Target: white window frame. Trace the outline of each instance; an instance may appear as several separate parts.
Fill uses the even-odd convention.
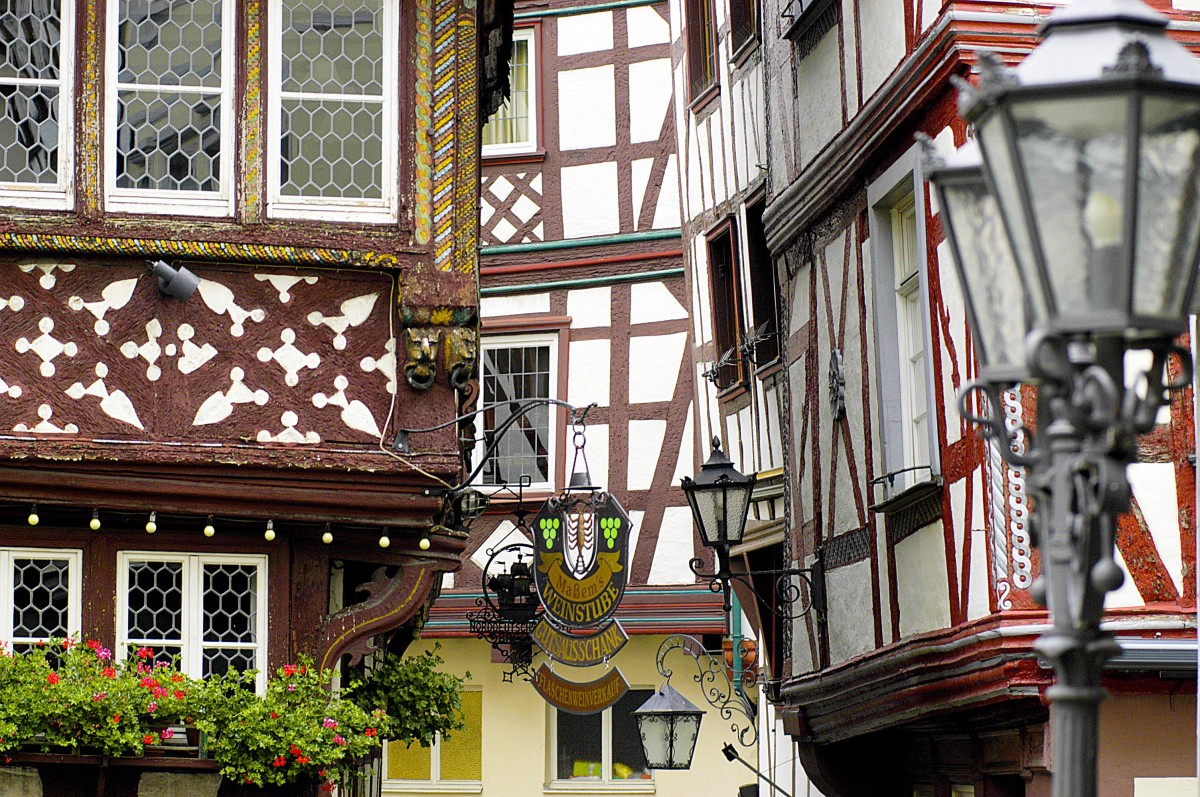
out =
[[[119,0],[108,0],[105,72],[104,177],[106,210],[115,212],[212,217],[229,217],[234,212],[234,162],[236,158],[234,131],[239,124],[233,97],[236,79],[235,58],[237,45],[236,12],[237,0],[222,0],[221,87],[219,94],[221,126],[220,137],[221,156],[219,170],[220,190],[216,192],[117,188],[118,91],[122,89],[135,89],[137,85],[117,84]],[[190,87],[168,86],[164,90],[188,92]]]
[[[921,464],[930,470],[909,471],[898,476],[885,497],[891,497],[912,487],[935,480],[942,475],[937,435],[933,359],[937,355],[932,344],[925,225],[925,188],[916,147],[912,147],[868,187],[870,247],[874,278],[874,347],[881,423],[880,438],[883,449],[883,473],[892,473]],[[914,421],[922,414],[912,407],[914,395],[908,358],[915,355],[905,337],[908,322],[922,324],[926,423],[924,440],[913,432]],[[911,228],[904,217],[907,206],[912,206]],[[899,391],[882,387],[900,385]],[[904,315],[914,311],[920,318]]]
[[[82,585],[82,552],[77,549],[31,548],[20,547],[16,548],[0,548],[0,637],[8,652],[12,652],[14,644],[24,644],[39,641],[30,637],[14,640],[13,605],[14,585],[13,560],[19,558],[68,560],[68,603],[66,636],[75,636],[81,632]]]
[[[611,775],[613,763],[613,748],[612,705],[601,712],[601,766],[602,776],[600,780],[561,778],[557,770],[558,764],[558,709],[548,705],[550,732],[550,743],[548,747],[550,784],[552,789],[566,791],[609,791],[626,793],[633,792],[654,792],[656,780],[652,769],[650,778],[624,779],[613,779]],[[636,685],[630,687],[630,692],[641,690],[653,692],[655,687]]]
[[[527,90],[529,101],[529,140],[504,144],[482,145],[482,157],[488,157],[533,153],[539,149],[539,127],[538,106],[540,77],[537,44],[537,29],[533,26],[514,28],[513,35],[514,45],[518,40],[527,42],[529,86]],[[505,106],[511,101],[505,100]]]
[[[26,85],[48,86],[57,84],[59,94],[58,178],[55,184],[0,182],[0,205],[31,209],[69,210],[73,208],[74,138],[75,0],[60,0],[60,19],[59,76],[57,81],[25,78],[5,78],[2,84],[11,86]]]
[[[181,584],[183,596],[181,627],[181,653],[180,668],[185,674],[198,678],[203,676],[203,566],[212,564],[254,565],[258,568],[256,610],[259,619],[258,636],[252,648],[255,652],[256,686],[259,693],[265,692],[267,671],[267,650],[269,631],[268,598],[268,558],[263,555],[205,554],[151,551],[119,551],[117,562],[117,649],[119,658],[126,656],[130,645],[142,644],[143,640],[129,638],[128,620],[129,566],[131,562],[177,562],[183,564]],[[158,641],[144,640],[145,644],[156,645]]]
[[[398,790],[404,792],[418,792],[422,793],[447,792],[459,794],[464,793],[481,793],[483,789],[483,780],[441,779],[441,754],[442,734],[438,732],[429,748],[430,756],[430,780],[384,778],[384,786],[386,791]],[[481,775],[484,757],[482,747],[486,743],[482,726],[479,730],[481,746]],[[382,771],[388,773],[388,763],[387,758],[389,745],[385,743]],[[482,693],[482,687],[465,687],[464,692]]]
[[[561,399],[559,381],[559,333],[549,333],[483,335],[480,346],[480,377],[482,382],[485,352],[496,349],[531,347],[549,345],[550,371],[549,375],[550,399]],[[559,408],[551,404],[548,409],[549,424],[547,454],[548,481],[533,481],[525,490],[536,492],[556,490],[559,452],[561,447],[559,443]],[[477,416],[475,437],[478,441],[473,456],[473,463],[477,466],[482,463],[486,447],[483,441],[482,415]],[[482,471],[474,487],[485,493],[502,489],[502,485],[482,483]],[[479,405],[483,406],[482,384]]]
[[[384,0],[382,18],[384,47],[382,70],[382,126],[381,195],[379,199],[335,197],[328,198],[283,196],[281,192],[282,59],[282,3],[287,0],[270,0],[268,8],[268,30],[267,39],[269,84],[266,147],[268,191],[267,214],[269,218],[344,221],[359,223],[396,223],[399,217],[398,210],[399,87],[398,82],[399,13],[397,0]],[[358,99],[360,95],[322,95],[304,94],[303,96],[324,96],[334,99],[345,96]]]

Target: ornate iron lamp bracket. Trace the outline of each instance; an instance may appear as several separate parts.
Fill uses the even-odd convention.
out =
[[[736,684],[730,677],[727,666],[707,652],[700,641],[688,635],[674,634],[665,639],[659,648],[656,657],[656,665],[659,673],[668,683],[674,672],[666,663],[666,658],[672,651],[681,650],[691,658],[696,666],[696,672],[692,679],[699,685],[705,701],[717,711],[722,719],[730,723],[730,730],[735,733],[740,744],[745,747],[753,747],[758,741],[757,721],[757,706],[744,694],[743,687],[753,683],[753,675],[745,672]]]

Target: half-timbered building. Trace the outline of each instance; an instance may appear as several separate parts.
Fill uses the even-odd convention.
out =
[[[460,479],[460,454],[454,430],[425,435],[405,454],[392,445],[399,429],[428,427],[454,417],[477,358],[478,120],[500,102],[512,12],[502,3],[443,0],[109,0],[13,0],[0,12],[0,467],[0,638],[14,647],[65,634],[95,638],[121,655],[133,644],[173,653],[194,677],[251,667],[265,673],[304,654],[325,668],[385,645],[394,631],[413,624],[446,572],[457,570],[467,540],[449,525],[439,491]],[[37,760],[16,755],[0,775],[0,792],[29,794],[217,793],[213,762],[131,758],[118,767],[96,755]]]
[[[720,597],[696,582],[688,561],[702,551],[679,480],[696,470],[694,375],[689,351],[694,335],[682,260],[669,14],[665,2],[637,0],[615,4],[516,4],[510,98],[483,130],[480,217],[481,338],[478,406],[485,409],[473,433],[490,443],[514,400],[557,399],[583,410],[582,423],[559,405],[534,410],[485,457],[483,444],[475,451],[476,488],[492,496],[488,511],[471,525],[463,570],[448,577],[422,631],[422,645],[439,644],[448,669],[472,675],[467,687],[468,728],[428,748],[389,746],[384,794],[407,795],[437,790],[461,793],[733,794],[748,777],[719,755],[727,724],[710,711],[691,772],[647,771],[631,714],[663,683],[654,663],[659,644],[671,633],[694,634],[718,649],[724,626]],[[591,482],[618,499],[633,520],[625,593],[616,617],[631,639],[612,659],[589,668],[556,663],[535,647],[526,670],[509,645],[476,638],[469,620],[480,607],[485,578],[507,571],[506,546],[536,541],[528,526],[542,501],[565,488],[585,460]],[[545,662],[559,678],[583,685],[619,668],[631,688],[619,702],[597,713],[578,715],[550,706],[526,680]],[[680,652],[671,684],[707,709],[693,676],[696,667]]]
[[[972,75],[980,50],[993,50],[1015,63],[1037,43],[1036,26],[1054,6],[1020,1],[766,0],[754,3],[683,0],[672,8],[677,92],[691,92],[678,108],[685,249],[696,321],[696,374],[712,373],[715,390],[699,389],[700,417],[724,442],[740,469],[769,484],[780,466],[779,536],[762,536],[745,547],[779,545],[777,558],[795,567],[816,567],[824,604],[783,627],[762,616],[762,645],[772,647],[779,727],[787,736],[770,771],[789,793],[836,795],[1048,795],[1051,710],[1044,697],[1053,673],[1031,648],[1047,617],[1027,594],[1040,565],[1031,538],[1023,472],[1007,467],[958,414],[955,393],[975,375],[971,342],[937,209],[922,177],[913,135],[925,132],[946,154],[967,140],[949,77]],[[1195,443],[1191,391],[1184,391],[1141,443],[1142,461],[1130,469],[1135,510],[1121,521],[1117,545],[1126,585],[1108,598],[1109,626],[1124,648],[1104,679],[1111,694],[1101,714],[1100,783],[1105,795],[1148,795],[1195,787]],[[767,317],[757,298],[771,279],[778,285],[777,371],[753,351]],[[1195,5],[1178,0],[1150,3],[1174,21],[1174,35],[1195,44]],[[1014,426],[1035,421],[1030,395],[1008,394],[1003,409]],[[777,763],[795,758],[804,768],[782,773]],[[759,25],[749,44],[741,25],[748,18]],[[750,216],[759,189],[766,209]]]

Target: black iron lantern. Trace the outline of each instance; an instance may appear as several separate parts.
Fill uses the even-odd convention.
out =
[[[943,161],[928,144],[924,164],[926,175],[935,188],[941,217],[959,281],[963,287],[969,324],[975,333],[973,340],[981,377],[999,383],[1016,383],[1026,378],[1025,337],[1034,324],[1046,318],[1046,302],[1040,284],[1026,285],[1019,269],[995,199],[987,183],[977,142],[971,140]]]
[[[1171,336],[1184,332],[1184,317],[1190,307],[1200,243],[1200,215],[1194,211],[1200,191],[1200,61],[1166,35],[1167,19],[1137,0],[1087,0],[1055,11],[1043,25],[1044,41],[1015,69],[1006,69],[996,56],[982,57],[979,89],[960,83],[960,105],[964,118],[976,126],[985,166],[1007,228],[1025,285],[1045,295],[1048,332],[1117,334],[1128,337]],[[975,309],[986,312],[979,299],[981,284],[966,284],[965,289],[976,296]]]
[[[704,712],[667,683],[633,713],[638,729],[648,769],[689,769]]]
[[[705,546],[726,549],[742,541],[752,493],[757,479],[755,475],[747,476],[736,470],[720,448],[720,438],[713,437],[713,452],[695,479],[683,476],[681,483]]]

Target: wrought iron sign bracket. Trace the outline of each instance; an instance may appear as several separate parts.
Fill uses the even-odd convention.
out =
[[[759,604],[773,615],[785,620],[794,620],[813,612],[819,622],[824,622],[825,614],[824,567],[820,557],[808,568],[785,568],[732,572],[727,553],[720,548],[716,548],[718,566],[715,572],[705,572],[705,560],[699,556],[690,560],[689,567],[698,578],[706,582],[712,592],[725,594],[725,611],[727,615],[733,609],[730,594],[731,582],[735,580],[741,583],[755,595]],[[756,576],[775,576],[774,601],[759,593],[752,580]],[[802,589],[797,580],[804,583],[808,590]],[[808,601],[803,601],[807,590]]]
[[[666,665],[666,658],[672,651],[681,650],[691,658],[696,666],[696,672],[693,676],[706,702],[717,711],[722,719],[730,723],[730,727],[743,747],[752,747],[758,742],[757,707],[744,692],[744,686],[753,684],[754,677],[752,673],[744,671],[736,684],[730,677],[727,665],[707,652],[702,642],[691,636],[682,634],[674,634],[665,639],[659,648],[656,657],[656,665],[659,673],[668,684],[675,671]]]

